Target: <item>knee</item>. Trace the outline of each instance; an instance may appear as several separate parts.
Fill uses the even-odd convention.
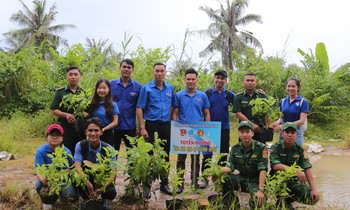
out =
[[[112,200],[116,197],[117,193],[115,188],[113,184],[112,186],[109,186],[106,190],[106,191],[102,197],[107,199]]]

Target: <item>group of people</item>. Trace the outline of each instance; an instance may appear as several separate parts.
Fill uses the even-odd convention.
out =
[[[79,94],[83,89],[79,87],[80,69],[74,66],[67,68],[66,77],[68,84],[64,87],[57,90],[50,108],[53,114],[57,116],[63,132],[55,132],[56,137],[61,134],[62,142],[74,155],[75,166],[79,168],[86,157],[89,161],[96,162],[94,158],[101,148],[103,142],[119,151],[122,139],[127,147],[131,146],[127,136],[142,136],[149,142],[154,143],[154,132],[158,133],[159,138],[165,140],[164,149],[168,155],[166,160],[169,161],[170,141],[170,120],[187,121],[221,121],[221,128],[220,153],[229,154],[230,142],[230,114],[229,106],[233,106],[233,111],[240,122],[238,128],[239,143],[233,146],[229,155],[224,156],[220,161],[223,167],[223,172],[228,172],[227,181],[223,189],[226,194],[232,193],[238,184],[231,176],[231,171],[237,169],[242,177],[257,184],[252,187],[248,185],[253,199],[257,197],[259,202],[264,198],[263,189],[267,167],[267,157],[266,142],[260,142],[260,130],[263,126],[262,121],[252,114],[252,108],[249,104],[250,100],[258,98],[268,98],[264,92],[256,89],[257,79],[254,73],[245,73],[243,81],[244,91],[236,95],[224,87],[229,76],[225,70],[217,70],[214,75],[214,86],[206,91],[199,91],[196,87],[198,80],[198,72],[192,68],[186,70],[184,76],[185,88],[175,94],[172,85],[165,81],[166,67],[165,63],[155,63],[152,71],[154,78],[151,82],[143,85],[132,79],[131,76],[134,70],[134,62],[129,59],[124,59],[120,64],[120,78],[109,81],[103,78],[97,81],[91,104],[88,109],[85,116],[92,117],[94,122],[89,121],[85,131],[86,137],[77,131],[75,124],[77,120],[73,110],[60,105],[65,95],[72,94]],[[288,96],[280,101],[279,106],[283,114],[282,118],[273,123],[274,130],[281,133],[281,149],[291,154],[302,151],[303,137],[303,127],[308,111],[308,101],[299,95],[300,81],[297,77],[290,77],[287,82]],[[302,162],[308,159],[303,153],[298,156],[298,161],[305,166],[305,174],[297,173],[302,182],[308,181],[311,188],[313,201],[318,197],[309,171],[311,164]],[[192,184],[197,188],[206,188],[208,180],[198,183],[199,171],[194,168],[200,169],[199,155],[191,155],[191,170]],[[289,158],[295,157],[296,155],[284,157],[286,155],[276,151],[271,158],[272,170],[284,170],[283,166],[291,163]],[[297,133],[298,143],[294,145],[294,140],[290,140],[287,147],[284,133],[288,130],[283,126],[288,122]],[[160,191],[171,196],[172,192],[168,185],[168,176],[161,177]],[[88,148],[91,155],[83,158],[80,143],[85,137],[90,143]],[[185,169],[186,154],[179,154],[176,168]],[[113,183],[108,183],[111,190],[103,195],[108,201],[116,195]],[[201,171],[206,170],[206,161],[213,155],[203,155]],[[51,152],[56,148],[50,145],[51,130],[48,129],[47,137]],[[176,189],[176,193],[180,193],[185,189],[183,184]],[[42,186],[46,184],[38,175],[38,179]],[[88,187],[90,193],[93,188]],[[294,132],[289,132],[294,137]]]

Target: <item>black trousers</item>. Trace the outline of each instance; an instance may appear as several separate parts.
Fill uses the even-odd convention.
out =
[[[197,186],[198,184],[197,182],[198,180],[200,168],[199,157],[199,155],[195,154],[191,154],[191,175],[192,185],[193,185]],[[178,155],[177,166],[177,170],[180,169],[185,169],[185,164],[187,156],[187,154],[180,154]]]
[[[63,143],[72,153],[74,157],[75,149],[75,147],[77,143],[81,140],[86,139],[86,136],[81,133],[78,132],[75,124],[71,124],[62,120],[61,119],[60,124],[64,131],[63,139]]]
[[[115,150],[119,151],[120,150],[120,146],[122,139],[124,142],[126,147],[129,148],[131,147],[130,141],[127,138],[127,136],[135,137],[136,135],[136,127],[135,129],[127,130],[114,130],[114,146]]]
[[[150,121],[146,120],[145,127],[145,128],[148,133],[149,139],[146,141],[153,144],[155,140],[155,132],[159,133],[158,134],[158,138],[163,139],[161,140],[166,140],[163,146],[164,151],[167,153],[166,161],[169,162],[170,144],[170,121],[165,122],[157,121]],[[166,177],[160,177],[161,179],[161,184],[163,185],[167,185],[168,183],[168,175],[164,176]]]
[[[109,144],[114,147],[114,136],[113,129],[110,129],[105,131],[104,130],[103,135],[100,136],[100,140],[104,141],[104,142]]]

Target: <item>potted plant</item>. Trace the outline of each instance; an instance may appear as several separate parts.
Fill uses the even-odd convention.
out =
[[[276,104],[276,99],[272,98],[274,97],[270,97],[268,98],[258,98],[254,99],[249,102],[249,105],[252,106],[252,114],[253,116],[257,115],[261,124],[263,124],[263,128],[260,131],[260,139],[265,142],[268,141],[272,141],[274,132],[272,128],[270,127],[270,123],[278,119],[281,115],[281,113],[279,109]]]

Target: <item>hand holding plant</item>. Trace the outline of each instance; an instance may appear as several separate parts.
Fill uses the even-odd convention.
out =
[[[249,105],[252,106],[252,114],[253,116],[258,115],[261,124],[262,123],[266,129],[270,126],[270,122],[273,122],[277,120],[281,115],[281,113],[279,109],[276,105],[277,100],[272,97],[268,97],[270,98],[258,98],[254,99],[249,102]]]

